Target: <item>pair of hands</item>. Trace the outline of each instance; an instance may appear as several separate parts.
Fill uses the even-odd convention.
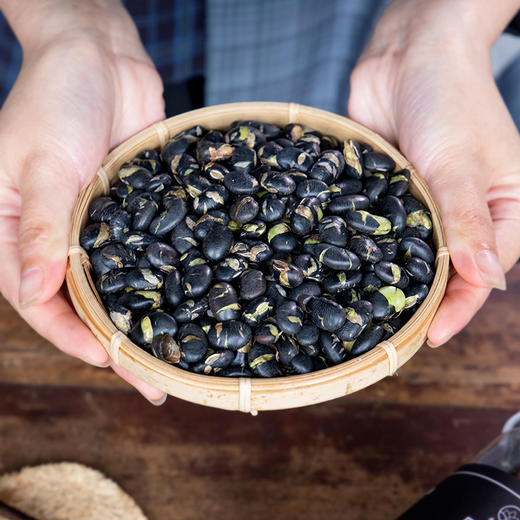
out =
[[[35,32],[27,25],[16,32],[25,50],[22,71],[0,114],[0,235],[2,242],[0,249],[0,288],[4,296],[36,331],[67,353],[99,367],[111,364],[106,352],[74,312],[61,289],[64,279],[68,246],[68,225],[72,209],[80,189],[92,179],[108,150],[140,130],[164,117],[161,80],[141,44],[133,23],[119,3],[113,2],[82,8],[82,18],[74,33],[55,30],[77,21],[78,13],[68,10],[71,3],[61,0],[48,0],[45,9],[61,9],[50,26]],[[446,295],[427,335],[431,346],[443,344],[464,327],[482,305],[493,287],[505,289],[504,271],[509,270],[520,255],[520,138],[495,86],[489,63],[489,48],[495,36],[491,32],[478,43],[462,31],[455,37],[441,9],[446,0],[395,0],[384,15],[351,77],[350,116],[395,143],[425,177],[440,207],[446,227],[449,249],[457,274],[450,280]],[[113,369],[156,405],[164,402],[165,394],[112,364]],[[92,31],[89,16],[106,21],[106,26]],[[419,16],[422,28],[410,23]]]

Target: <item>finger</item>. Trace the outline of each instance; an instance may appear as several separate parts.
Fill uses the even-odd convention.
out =
[[[20,283],[18,299],[21,308],[26,308],[30,305],[47,301],[54,296],[61,286],[65,273],[68,243],[69,224],[73,205],[79,189],[79,182],[74,174],[67,174],[68,164],[54,155],[44,154],[34,156],[26,161],[18,188],[20,192],[22,203],[18,239],[20,270]]]
[[[123,368],[112,362],[111,361],[111,366],[115,373],[119,375],[123,379],[133,386],[149,401],[156,406],[160,406],[165,402],[167,395],[166,393],[156,388],[141,380]]]
[[[20,312],[21,315],[34,330],[65,353],[78,358],[90,364],[100,367],[105,367],[109,365],[109,356],[105,350],[86,325],[79,319],[74,310],[66,301],[62,293],[58,293],[46,303],[33,305],[27,309]]]
[[[490,288],[476,287],[465,280],[457,274],[451,278],[448,284],[445,295],[439,308],[437,311],[428,331],[428,345],[432,347],[437,347],[445,343],[466,326],[479,309],[482,307],[490,292]]]
[[[430,162],[430,166],[425,173],[434,197],[439,205],[443,218],[451,259],[459,275],[470,284],[480,287],[495,288],[505,290],[506,284],[504,272],[499,259],[496,243],[494,226],[487,203],[488,178],[466,174],[476,168],[482,168],[482,163],[475,158],[464,157],[464,164],[460,164],[460,158],[455,158],[449,152],[440,158],[433,158]]]
[[[437,312],[428,332],[428,344],[433,347],[439,346],[446,342],[468,324],[473,316],[483,305],[489,294],[489,289],[476,287],[468,283],[457,274],[450,281],[443,301]],[[514,198],[515,190],[513,187],[508,190],[509,198],[497,198],[489,204],[494,221],[496,242],[502,267],[506,272],[513,266],[520,256],[520,198]]]
[[[16,239],[18,232],[18,219],[14,217],[1,217],[0,222],[0,234],[4,239],[0,252],[0,262],[2,266],[0,273],[0,285],[4,295],[33,329],[64,352],[96,366],[107,366],[108,356],[105,350],[86,326],[78,317],[61,292],[57,294],[44,304],[36,304],[24,310],[18,308],[18,300],[20,273],[18,255],[18,244]]]

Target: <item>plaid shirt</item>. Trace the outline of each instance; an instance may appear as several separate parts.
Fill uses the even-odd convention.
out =
[[[145,46],[166,84],[182,82],[200,75],[205,77],[205,105],[238,101],[291,101],[345,114],[349,90],[350,74],[380,15],[390,0],[237,0],[123,0],[135,22]],[[21,63],[21,50],[0,12],[0,107],[14,81]]]

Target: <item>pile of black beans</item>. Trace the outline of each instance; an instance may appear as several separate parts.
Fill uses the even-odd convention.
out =
[[[349,140],[343,142],[296,123],[283,128],[255,121],[236,121],[224,132],[195,126],[171,138],[160,151],[145,150],[120,168],[119,177],[107,195],[94,200],[89,209],[89,223],[81,234],[80,243],[89,253],[96,286],[114,324],[138,345],[163,361],[193,372],[223,376],[277,376],[307,373],[340,363],[364,353],[399,330],[426,297],[434,275],[434,253],[432,247],[432,222],[430,212],[408,192],[410,171],[397,169],[393,159],[363,143]]]

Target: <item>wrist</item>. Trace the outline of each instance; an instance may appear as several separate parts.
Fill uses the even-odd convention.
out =
[[[89,41],[111,49],[114,53],[127,53],[131,49],[135,49],[136,43],[142,48],[137,30],[132,20],[119,0],[93,0],[73,2],[69,0],[36,0],[20,2],[19,0],[0,0],[0,8],[4,13],[23,49],[25,54],[54,43],[73,41]]]
[[[394,0],[385,11],[377,25],[371,40],[364,54],[373,56],[390,52],[395,55],[405,52],[411,48],[431,47],[432,51],[442,54],[461,51],[467,53],[488,55],[490,49],[496,39],[503,31],[520,8],[520,0],[502,0],[490,9],[489,0]]]

